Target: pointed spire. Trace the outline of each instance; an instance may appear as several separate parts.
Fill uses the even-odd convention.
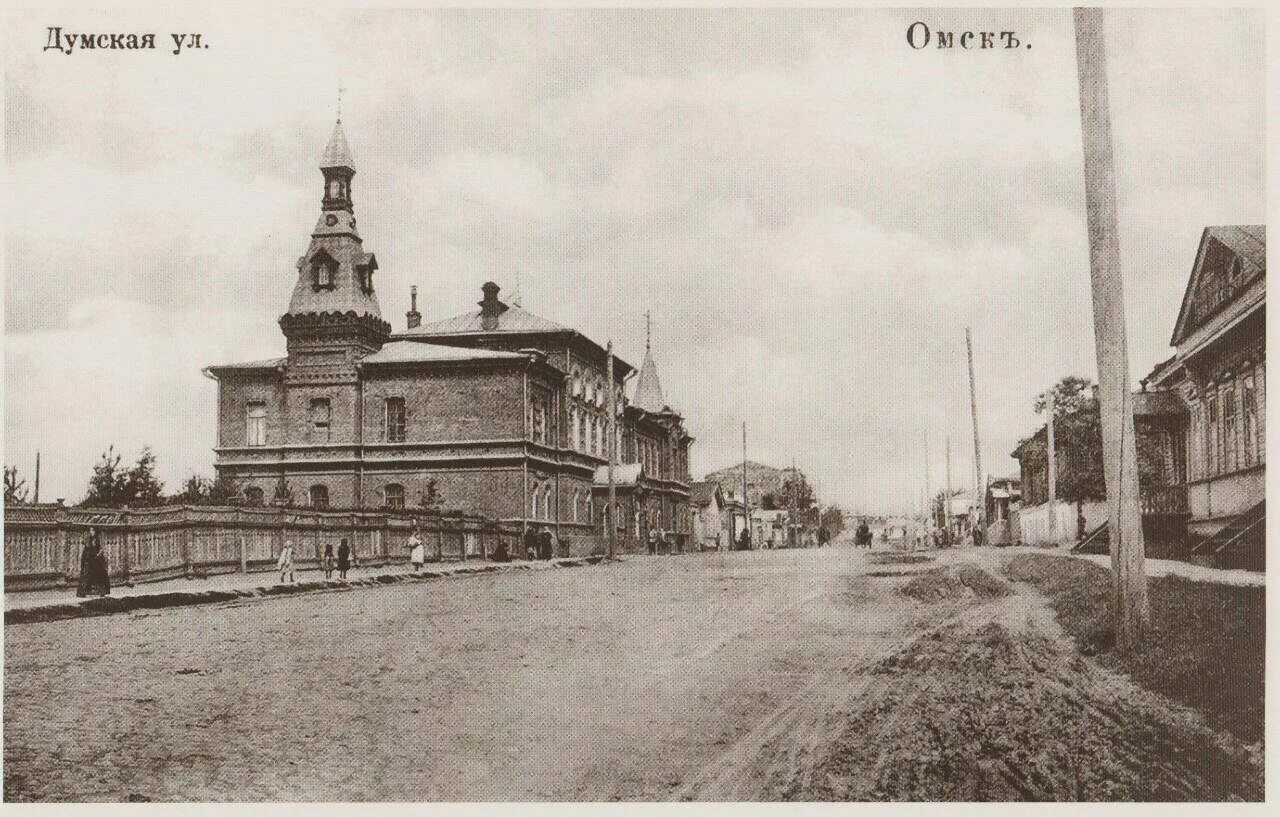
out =
[[[336,123],[330,139],[321,158],[320,167],[324,169],[333,168],[346,168],[354,171],[354,164],[341,122],[340,117]]]
[[[651,350],[651,317],[647,311],[646,316],[646,341],[645,358],[638,377],[636,389],[632,404],[648,413],[660,413],[667,409],[666,403]]]
[[[522,307],[522,302],[521,274],[519,269],[516,269],[515,286],[512,294],[509,299],[511,306]]]

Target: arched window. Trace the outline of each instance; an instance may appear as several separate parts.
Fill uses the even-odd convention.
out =
[[[320,509],[329,507],[329,492],[327,486],[321,485],[312,485],[309,490],[309,500],[311,507]]]
[[[570,447],[575,450],[578,448],[578,441],[577,408],[570,408],[569,420],[570,442]]]
[[[254,486],[249,486],[244,493],[246,503],[252,506],[263,506],[265,501],[265,495],[262,488]]]
[[[583,387],[581,372],[577,367],[573,371],[571,385],[571,396],[578,397],[582,395]]]
[[[594,523],[594,505],[591,496],[590,490],[586,490],[584,498],[585,504],[586,519],[587,523],[591,524]]]
[[[405,489],[403,485],[395,483],[389,483],[384,488],[384,507],[391,508],[401,509],[405,507]]]
[[[330,439],[330,421],[331,415],[329,398],[315,398],[310,401],[309,411],[311,424],[311,435],[313,443],[328,443]]]

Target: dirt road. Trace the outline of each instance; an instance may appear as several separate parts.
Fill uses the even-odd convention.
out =
[[[6,628],[5,785],[8,800],[125,800],[900,799],[963,788],[970,796],[1020,799],[1137,791],[1129,773],[1183,781],[1154,791],[1191,799],[1212,789],[1189,758],[1210,758],[1234,780],[1253,774],[1248,753],[1146,695],[1138,707],[1108,705],[1129,695],[1122,679],[1080,663],[1036,598],[976,568],[938,570],[938,562],[883,564],[863,550],[833,549],[628,559],[625,563],[531,574],[513,574]],[[1015,707],[1057,705],[1064,723],[1082,711],[1107,713],[1080,740],[1115,746],[1115,767],[1058,790],[1054,749],[1028,758],[1030,772],[990,745],[960,773],[965,757],[930,766],[947,695],[969,689],[971,704],[990,705],[989,668],[1000,682],[1037,690],[1037,696],[1007,696]],[[1130,746],[1129,723],[1177,755]],[[1050,720],[1040,741],[1062,742]],[[1251,796],[1239,784],[1225,796]]]

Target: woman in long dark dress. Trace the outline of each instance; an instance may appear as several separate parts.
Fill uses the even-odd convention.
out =
[[[106,554],[102,549],[98,532],[91,528],[89,534],[89,541],[81,553],[80,574],[76,596],[82,597],[94,594],[105,596],[110,594],[110,585]]]
[[[340,579],[346,580],[348,571],[350,566],[350,557],[351,553],[350,548],[346,539],[342,539],[337,552],[337,567]]]

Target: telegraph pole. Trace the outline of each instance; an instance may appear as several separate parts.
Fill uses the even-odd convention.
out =
[[[608,404],[609,418],[607,426],[609,432],[607,476],[608,486],[608,511],[605,518],[608,524],[608,560],[613,561],[616,548],[617,523],[616,514],[617,508],[616,497],[615,467],[617,440],[617,411],[616,399],[617,389],[614,379],[614,357],[611,339],[607,344],[607,364]]]
[[[1106,493],[1108,498],[1110,547],[1113,572],[1112,599],[1117,642],[1121,649],[1134,648],[1151,624],[1147,596],[1134,426],[1129,383],[1123,283],[1120,259],[1115,182],[1102,9],[1077,7],[1074,12],[1082,126],[1082,135],[1093,310]]]
[[[39,505],[39,500],[41,460],[40,452],[38,450],[36,454],[35,465],[34,490],[33,504]]]
[[[974,373],[972,340],[970,328],[966,327],[966,341],[968,360],[969,386],[974,439],[975,493],[974,511],[977,534],[974,538],[975,545],[985,541],[985,487],[981,458],[979,424],[976,403],[976,389]]]
[[[1057,542],[1056,476],[1055,423],[1056,404],[1054,391],[1052,387],[1047,393],[1046,408],[1048,412],[1048,417],[1046,425],[1047,447],[1047,495],[1049,506],[1049,525],[1050,539],[1056,546]]]
[[[744,420],[742,427],[742,442],[743,450],[742,473],[742,498],[744,513],[744,525],[743,529],[746,534],[748,546],[750,547],[751,541],[749,509],[749,502],[747,490],[748,481],[747,476],[747,445],[746,424]]]
[[[950,437],[947,435],[945,443],[945,490],[944,511],[944,519],[946,534],[946,540],[950,545],[951,541],[951,530],[952,526],[951,517],[951,499],[952,495],[951,478],[951,454]]]

